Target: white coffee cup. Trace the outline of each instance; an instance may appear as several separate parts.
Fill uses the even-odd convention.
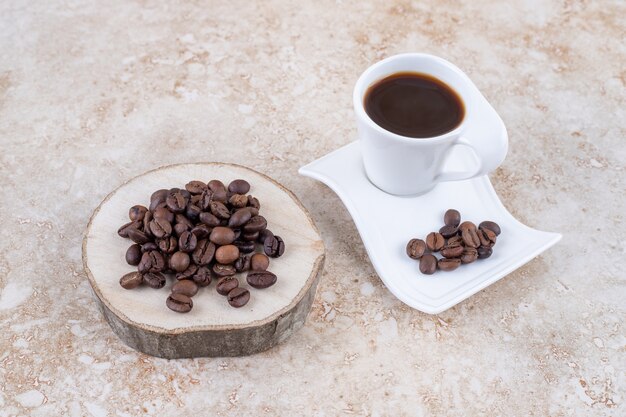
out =
[[[508,147],[508,137],[502,121],[466,74],[449,62],[436,56],[420,53],[408,53],[389,57],[371,66],[359,77],[353,92],[354,109],[356,114],[358,131],[365,170],[370,181],[381,190],[394,195],[410,195],[426,193],[439,182],[469,179],[489,173],[499,166],[505,158]],[[442,81],[454,90],[463,102],[465,110],[464,118],[456,128],[439,136],[427,138],[414,138],[402,136],[386,130],[375,123],[365,111],[364,98],[368,88],[378,81],[388,76],[400,72],[413,72],[427,74]],[[450,150],[457,145],[463,145],[472,149],[477,158],[477,168],[470,171],[444,171],[443,167]]]

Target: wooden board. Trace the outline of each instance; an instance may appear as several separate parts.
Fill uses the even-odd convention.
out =
[[[83,239],[83,264],[97,301],[106,319],[116,334],[131,347],[151,355],[167,358],[211,356],[238,356],[251,354],[265,350],[284,340],[303,325],[312,303],[324,260],[324,245],[308,212],[291,192],[269,177],[243,166],[223,163],[194,163],[162,167],[133,178],[108,195],[92,215]],[[159,290],[143,287],[127,291],[119,285],[119,278],[126,273],[137,269],[125,263],[125,251],[132,242],[117,235],[117,229],[128,220],[128,208],[136,204],[148,205],[151,192],[161,188],[183,187],[188,181],[218,179],[227,184],[236,177],[246,179],[251,185],[250,193],[261,201],[261,214],[268,220],[268,228],[285,240],[286,248],[284,256],[271,260],[269,269],[279,277],[275,286],[262,290],[249,287],[243,274],[238,274],[240,285],[250,290],[251,298],[248,304],[238,309],[229,306],[225,298],[215,291],[215,280],[193,298],[194,307],[190,313],[180,314],[170,310],[164,305],[174,279],[169,279],[167,285]]]

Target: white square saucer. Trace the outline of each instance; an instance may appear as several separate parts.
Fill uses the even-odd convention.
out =
[[[549,248],[561,239],[560,234],[535,230],[517,221],[501,203],[487,176],[462,181],[442,182],[425,195],[401,197],[388,194],[375,187],[368,179],[364,171],[358,140],[300,168],[299,173],[324,183],[338,195],[348,210],[359,232],[373,266],[387,288],[399,299],[411,307],[429,314],[437,314],[453,306],[512,272]],[[450,207],[460,211],[463,220],[470,220],[477,224],[485,220],[492,220],[499,224],[502,230],[491,257],[468,264],[450,272],[437,271],[434,275],[422,275],[418,268],[418,262],[409,258],[404,249],[411,238],[424,238],[429,232],[438,230],[443,224],[443,214]],[[474,163],[466,154],[453,151],[446,162],[458,168],[466,168]]]

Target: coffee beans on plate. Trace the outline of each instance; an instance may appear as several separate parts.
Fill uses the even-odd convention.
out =
[[[118,229],[117,234],[134,242],[125,253],[126,263],[137,267],[137,271],[126,274],[120,279],[120,285],[127,290],[143,286],[159,289],[166,286],[168,277],[176,277],[165,305],[174,312],[184,313],[191,311],[193,307],[192,297],[217,279],[216,291],[225,297],[229,305],[238,309],[247,304],[251,296],[250,290],[241,286],[235,274],[246,272],[246,282],[251,287],[259,289],[267,288],[277,283],[277,276],[268,270],[271,257],[277,258],[283,255],[285,248],[284,240],[267,229],[267,219],[260,214],[261,204],[257,198],[247,194],[250,190],[250,184],[242,179],[236,179],[227,185],[217,179],[206,182],[196,180],[190,181],[182,188],[160,189],[152,193],[148,206],[134,205],[128,210],[129,221]],[[490,236],[483,236],[483,240],[490,240],[492,233],[490,228]]]
[[[494,246],[501,231],[500,225],[492,221],[482,221],[478,227],[471,221],[465,221],[461,223],[461,215],[459,211],[454,209],[448,209],[443,216],[444,224],[438,231],[429,233],[424,240],[413,238],[407,243],[406,252],[409,257],[419,261],[419,268],[422,273],[428,275],[434,274],[437,269],[444,271],[453,271],[463,264],[468,264],[480,259],[485,259],[492,255]],[[441,258],[434,256],[435,252],[440,252]]]

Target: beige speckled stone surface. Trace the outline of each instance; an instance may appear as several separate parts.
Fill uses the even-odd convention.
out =
[[[614,416],[626,414],[625,258],[624,241],[626,135],[624,1],[345,1],[285,2],[26,1],[8,0],[0,3],[0,215],[4,232],[0,246],[0,416],[260,415],[277,416],[399,415]],[[273,177],[295,192],[313,214],[327,247],[326,267],[307,325],[285,343],[260,355],[233,359],[161,360],[139,354],[124,345],[112,332],[97,309],[80,262],[81,234],[93,209],[109,191],[131,176],[163,164],[211,160],[244,163]],[[507,208],[520,220],[539,229],[559,231],[565,235],[560,244],[514,273],[441,315],[429,316],[407,308],[384,289],[371,266],[352,222],[336,196],[323,185],[295,174],[298,167],[354,139],[351,87],[362,70],[380,58],[404,51],[425,51],[447,58],[467,72],[504,119],[511,139],[507,161],[490,177]]]

